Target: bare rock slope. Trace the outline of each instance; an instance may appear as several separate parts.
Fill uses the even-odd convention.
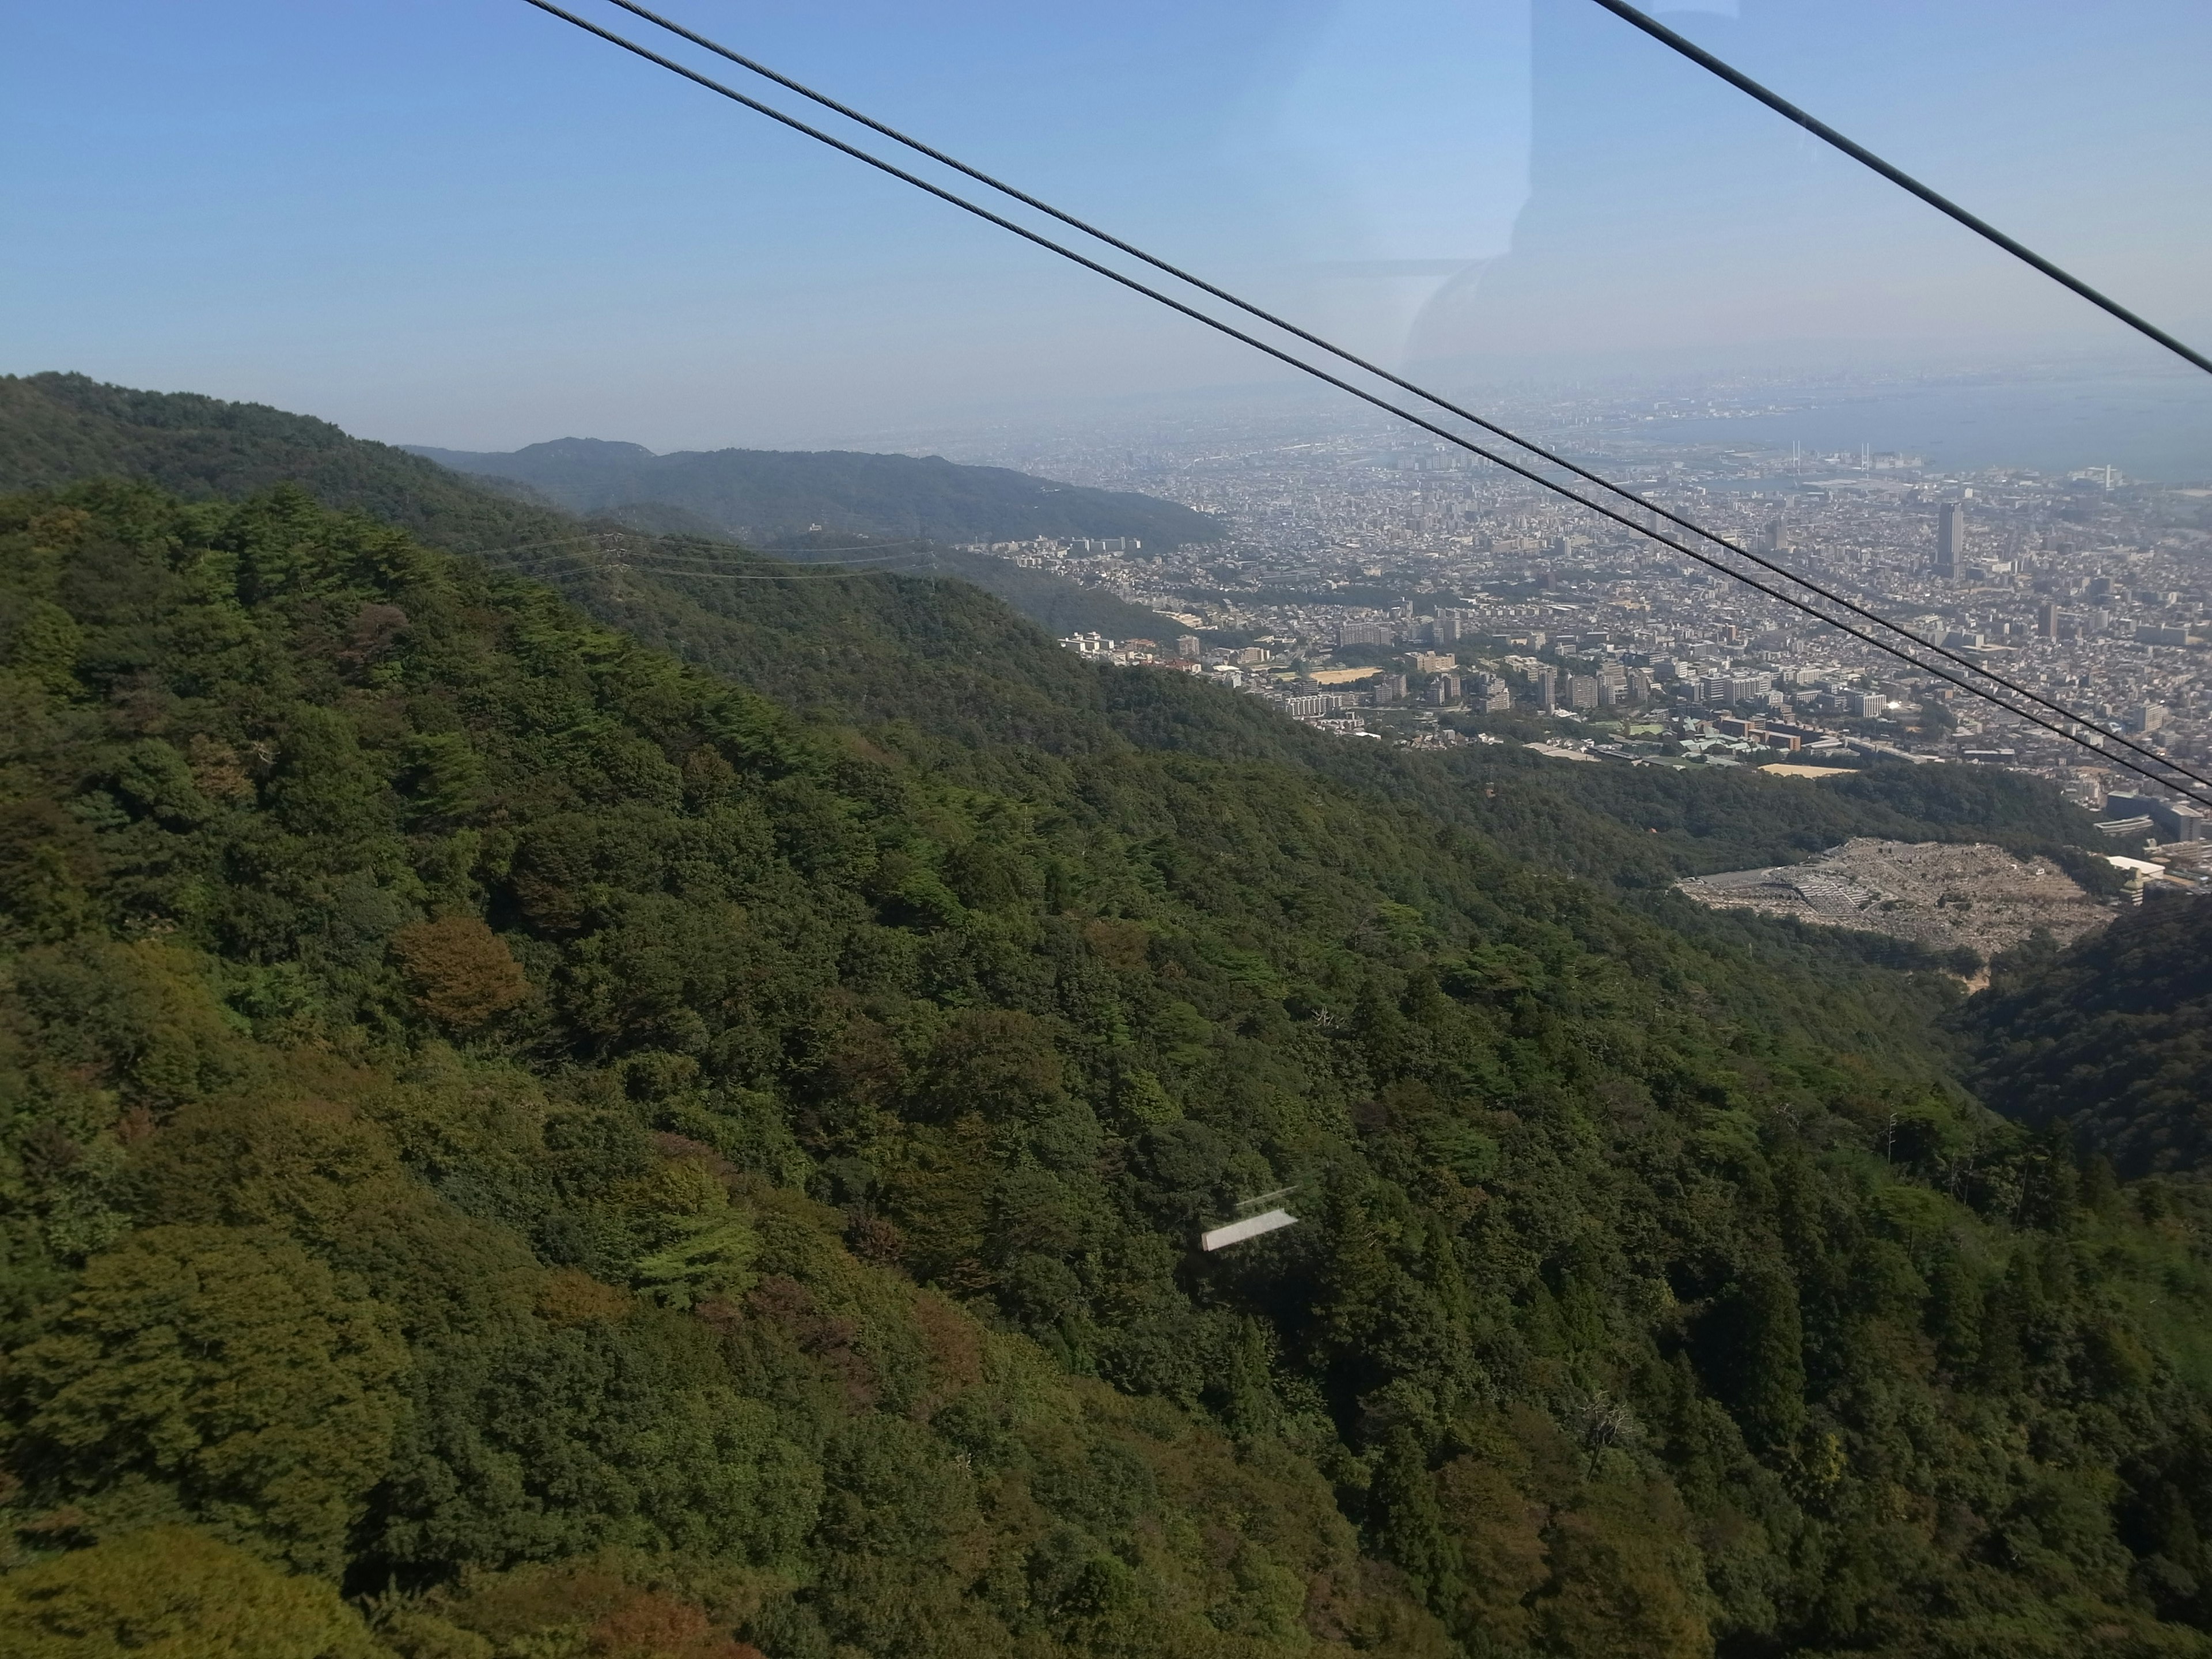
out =
[[[1881,933],[1940,950],[1966,947],[1986,957],[2015,945],[2039,927],[2063,945],[2110,920],[2113,913],[2045,858],[2020,858],[2000,847],[1984,843],[1910,842],[1856,838],[1806,863],[1686,878],[1677,884],[1686,896],[1715,908],[1749,909],[1806,921]]]

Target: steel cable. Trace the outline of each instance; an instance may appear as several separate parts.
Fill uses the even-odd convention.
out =
[[[2070,723],[2094,732],[2202,786],[2206,793],[2197,793],[2058,724],[1870,634],[1677,540],[1406,408],[961,196],[546,0],[525,0],[532,6],[1178,313],[1695,561],[1955,687],[2207,807],[2212,807],[2212,781],[2024,688],[2008,687]],[[1917,635],[1779,568],[1695,524],[1556,457],[1480,417],[1462,416],[1598,484],[1636,506],[1731,550],[1924,647]],[[1978,665],[1954,657],[1970,671],[1998,680]],[[1407,387],[1425,400],[1447,407],[1417,387]],[[1300,336],[1334,351],[1326,343]]]

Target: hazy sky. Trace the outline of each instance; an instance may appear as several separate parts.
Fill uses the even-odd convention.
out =
[[[635,439],[658,448],[805,441],[1012,406],[1267,380],[1239,349],[510,0],[0,0],[10,48],[0,64],[0,371],[70,368],[128,384],[266,400],[390,440],[500,449],[569,433]],[[2155,361],[2097,315],[1581,0],[1121,0],[1116,4],[665,0],[697,27],[1377,353],[1455,357],[1471,375],[1566,354],[1582,367],[1768,349],[1820,361],[1904,341],[1941,358],[2024,340],[2060,340]],[[2148,313],[2212,337],[2212,6],[2191,0],[1716,0],[1669,21]],[[636,35],[650,27],[590,0],[576,6]]]

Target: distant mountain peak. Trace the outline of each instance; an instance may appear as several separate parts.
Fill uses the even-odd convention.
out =
[[[656,453],[637,443],[571,436],[529,445],[513,453],[520,456],[568,457],[588,460],[611,460],[620,459],[657,459]]]

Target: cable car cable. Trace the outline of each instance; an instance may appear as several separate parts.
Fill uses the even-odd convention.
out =
[[[2212,358],[2202,354],[1920,181],[1787,100],[1748,76],[1623,0],[1594,0],[1595,3],[1777,112],[2202,370],[2212,374]]]
[[[2164,787],[2178,789],[2198,805],[2212,806],[2212,793],[2201,795],[2056,723],[1894,646],[1632,519],[1622,511],[1589,498],[1462,435],[1086,256],[790,115],[562,9],[550,0],[525,0],[532,6],[1079,265],[1513,473],[1850,635],[1875,648]],[[2021,693],[2074,724],[2088,726],[2212,790],[2212,781],[2031,692]],[[1636,506],[1685,526],[1701,537],[1733,549],[1734,544],[1632,495]],[[1887,619],[1872,617],[1880,626],[1925,644]],[[1778,568],[1778,574],[1809,586],[1792,573]],[[1508,441],[1540,453],[1508,432]],[[1757,563],[1758,556],[1735,549]]]
[[[1097,227],[864,112],[631,0],[609,0],[613,4],[678,37],[701,47],[974,179],[1012,199],[1037,210],[1240,310],[1413,395],[1584,479],[1744,558],[1899,636],[1913,640],[1916,648],[1923,649],[2066,719],[2081,724],[2101,737],[2169,767],[2208,788],[2212,788],[2212,777],[2177,764],[2168,757],[2130,738],[2124,733],[2082,717],[2078,712],[1949,648],[1939,641],[1929,641],[1828,587],[1653,501],[1586,467],[1527,439],[1447,398],[1397,374]],[[630,47],[666,67],[677,67],[638,47]],[[619,44],[630,44],[604,31],[594,31]],[[812,129],[801,125],[799,130],[820,137]],[[706,85],[716,86],[699,76],[690,76]],[[864,153],[848,149],[848,152],[868,159]],[[949,196],[945,198],[964,206],[970,205]],[[1633,8],[1619,8],[1626,14]],[[765,111],[765,106],[750,106]]]

